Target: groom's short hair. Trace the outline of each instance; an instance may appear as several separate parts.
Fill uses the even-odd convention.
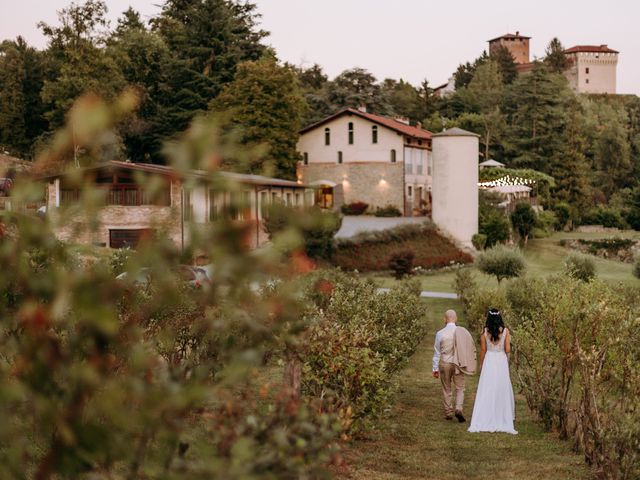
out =
[[[457,316],[456,312],[452,309],[450,309],[445,312],[445,318],[449,321],[453,320],[457,320]]]

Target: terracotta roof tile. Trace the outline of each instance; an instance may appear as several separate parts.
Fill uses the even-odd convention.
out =
[[[578,45],[567,49],[564,52],[565,54],[570,53],[588,52],[599,53],[619,53],[619,52],[610,48],[606,45],[601,45],[597,46],[591,45]]]

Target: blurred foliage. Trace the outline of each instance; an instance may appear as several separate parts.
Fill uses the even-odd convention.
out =
[[[573,278],[587,282],[593,280],[596,275],[596,269],[594,259],[587,255],[577,252],[571,252],[564,261],[564,272],[569,276]]]
[[[514,249],[499,245],[486,250],[479,255],[476,260],[476,265],[479,270],[486,274],[495,276],[499,283],[504,279],[521,276],[524,272],[525,268],[525,263],[524,258],[519,250]]]

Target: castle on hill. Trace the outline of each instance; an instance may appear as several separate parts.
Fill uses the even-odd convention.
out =
[[[605,44],[601,45],[577,45],[563,51],[567,59],[567,68],[564,73],[573,91],[577,93],[600,94],[616,94],[616,72],[619,52],[610,48]],[[514,58],[519,73],[527,73],[534,67],[530,59],[529,41],[531,37],[524,36],[517,32],[515,34],[509,33],[489,40],[489,54],[495,53],[501,46],[507,48]]]

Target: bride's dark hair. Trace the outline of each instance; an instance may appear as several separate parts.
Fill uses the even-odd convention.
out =
[[[501,327],[503,331],[505,327],[500,311],[496,309],[490,308],[488,313],[486,322],[485,326],[490,336],[492,342],[498,341],[501,331]]]

